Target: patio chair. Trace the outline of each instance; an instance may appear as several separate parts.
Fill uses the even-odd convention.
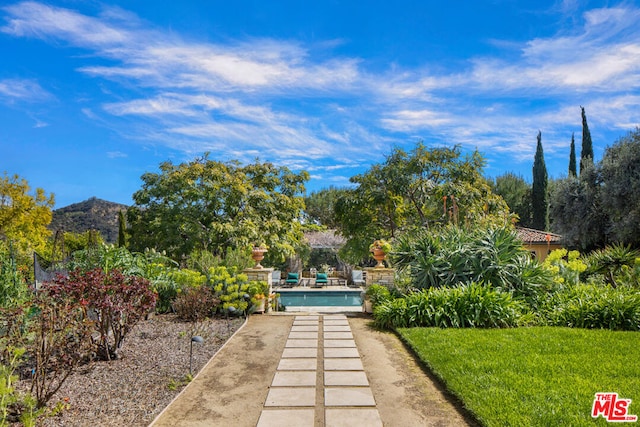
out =
[[[318,286],[326,286],[328,283],[328,278],[327,273],[317,273],[316,276],[315,281],[315,285]]]
[[[272,273],[272,286],[280,286],[281,281],[282,277],[282,272],[279,270],[274,270]]]
[[[366,282],[364,278],[364,272],[361,270],[352,270],[352,279],[354,286],[358,287],[361,286],[365,285]]]
[[[298,286],[300,282],[300,277],[299,273],[297,273],[289,272],[285,281],[285,286],[289,287]]]

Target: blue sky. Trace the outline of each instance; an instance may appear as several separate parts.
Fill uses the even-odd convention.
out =
[[[161,161],[186,162],[209,150],[212,159],[251,162],[257,158],[311,173],[308,191],[348,184],[348,178],[383,160],[395,146],[410,149],[420,140],[430,146],[460,145],[464,151],[478,149],[487,158],[486,175],[492,177],[513,171],[530,181],[537,134],[541,130],[547,168],[552,178],[566,175],[571,135],[574,131],[579,155],[581,139],[580,105],[586,108],[597,160],[605,148],[640,124],[640,7],[636,2],[542,1],[320,1],[173,1],[167,0],[15,2],[0,0],[0,173],[17,174],[55,196],[58,208],[93,197],[129,204],[144,172],[156,171]]]

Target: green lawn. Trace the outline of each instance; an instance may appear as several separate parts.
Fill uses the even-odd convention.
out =
[[[397,331],[423,361],[485,426],[553,426],[608,425],[602,417],[595,420],[590,416],[595,392],[617,392],[620,398],[633,399],[628,413],[640,416],[640,333],[548,327],[506,329],[464,329],[402,328]]]

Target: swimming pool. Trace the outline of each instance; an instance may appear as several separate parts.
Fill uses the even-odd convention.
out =
[[[329,307],[358,307],[362,305],[361,295],[361,291],[324,291],[320,290],[314,291],[302,291],[296,290],[294,291],[280,291],[280,296],[279,300],[280,304],[286,307],[294,306],[301,307],[316,307],[320,306]]]

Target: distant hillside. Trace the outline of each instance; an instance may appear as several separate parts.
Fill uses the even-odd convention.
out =
[[[60,229],[71,232],[81,233],[91,229],[97,229],[103,238],[107,243],[116,243],[118,238],[118,211],[127,209],[127,205],[106,201],[93,197],[85,201],[54,210],[53,213],[53,219],[48,228],[54,232]]]

